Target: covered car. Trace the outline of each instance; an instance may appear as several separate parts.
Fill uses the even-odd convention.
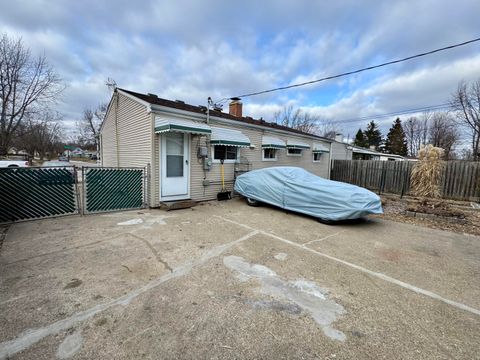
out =
[[[376,194],[364,188],[349,184],[323,179],[299,167],[272,167],[251,171],[241,175],[236,179],[234,187],[235,191],[247,198],[247,202],[251,205],[255,205],[259,202],[270,204],[285,209],[309,215],[325,221],[335,221],[359,218],[369,214],[383,214],[381,200]]]

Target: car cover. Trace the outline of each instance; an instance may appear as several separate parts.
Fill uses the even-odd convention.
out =
[[[324,179],[297,167],[272,167],[251,171],[239,176],[235,182],[234,190],[243,196],[289,210],[309,215],[326,220],[334,221],[358,218],[370,214],[383,214],[380,197],[368,190],[354,185]]]

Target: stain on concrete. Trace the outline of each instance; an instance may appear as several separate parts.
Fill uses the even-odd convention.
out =
[[[135,219],[133,219],[117,223],[117,225],[123,226],[127,226],[134,225],[143,224],[143,219],[139,218]]]
[[[281,312],[285,312],[294,315],[298,315],[302,313],[302,308],[298,305],[294,303],[286,303],[276,300],[266,301],[268,300],[245,299],[243,302],[248,305],[249,305],[258,310],[271,310]]]
[[[59,359],[69,359],[78,352],[81,348],[83,344],[84,339],[80,332],[76,332],[67,336],[57,349],[56,356]]]
[[[70,282],[65,285],[64,290],[78,287],[83,283],[82,280],[74,278]]]
[[[289,254],[283,253],[279,253],[274,256],[275,259],[281,261],[285,261],[287,259],[288,255]]]
[[[235,256],[226,256],[223,260],[225,266],[237,273],[237,277],[242,281],[247,281],[253,279],[257,280],[261,284],[260,292],[267,295],[271,296],[277,300],[285,300],[296,305],[304,311],[308,312],[329,338],[340,341],[344,341],[346,337],[344,333],[332,327],[331,324],[336,320],[338,316],[345,313],[344,307],[328,298],[326,290],[319,287],[313,282],[304,280],[290,281],[284,280],[273,271],[265,266],[257,264],[250,264],[241,257]]]
[[[94,324],[96,325],[94,326],[102,326],[106,324],[107,324],[107,319],[105,318],[102,318],[98,319],[97,322],[96,320]]]

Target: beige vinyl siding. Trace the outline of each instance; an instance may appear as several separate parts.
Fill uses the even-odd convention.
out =
[[[313,156],[312,149],[314,143],[319,143],[324,145],[325,147],[330,148],[330,143],[319,139],[297,136],[295,134],[289,135],[273,131],[233,124],[228,124],[212,121],[211,125],[217,127],[223,127],[242,131],[249,139],[256,149],[244,148],[240,148],[240,156],[248,160],[251,164],[251,170],[275,166],[294,166],[301,167],[321,177],[328,178],[329,154],[322,154],[320,162],[313,162]],[[217,194],[221,189],[221,176],[219,163],[213,163],[210,171],[204,171],[201,159],[197,158],[198,147],[205,145],[206,137],[192,136],[191,147],[191,199],[197,201],[215,199]],[[303,150],[301,156],[287,156],[287,150],[283,149],[277,150],[277,161],[262,161],[262,139],[263,135],[276,137],[286,142],[287,139],[300,141],[309,144],[312,148]],[[235,164],[224,163],[226,187],[229,191],[233,190],[234,170]],[[211,185],[204,187],[203,182],[204,177],[211,182]],[[209,151],[209,156],[212,157],[212,149],[210,146]]]
[[[332,160],[351,160],[352,158],[352,150],[348,150],[349,145],[345,143],[336,142],[332,142]]]
[[[147,111],[145,106],[121,94],[120,93],[118,112],[118,140],[119,146],[118,155],[118,166],[123,167],[145,167],[152,161],[152,116]]]
[[[101,155],[101,162],[102,166],[112,167],[117,165],[116,148],[115,118],[116,110],[116,94],[112,98],[110,105],[102,126],[102,130],[100,135]]]
[[[152,145],[153,123],[152,116],[147,110],[146,106],[122,94],[117,93],[114,97],[101,132],[101,138],[102,166],[111,167],[147,167],[148,163],[152,164]],[[154,200],[152,195],[153,183],[150,192],[151,196],[150,201]],[[152,166],[152,176],[156,168]],[[117,128],[118,133],[116,135],[115,128]],[[117,127],[114,124],[116,119]],[[116,146],[118,140],[118,150]]]

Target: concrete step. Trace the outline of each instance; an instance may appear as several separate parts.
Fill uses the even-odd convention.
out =
[[[193,207],[196,205],[196,201],[190,200],[181,200],[179,201],[175,201],[161,202],[160,207],[160,208],[168,211],[189,208]]]

